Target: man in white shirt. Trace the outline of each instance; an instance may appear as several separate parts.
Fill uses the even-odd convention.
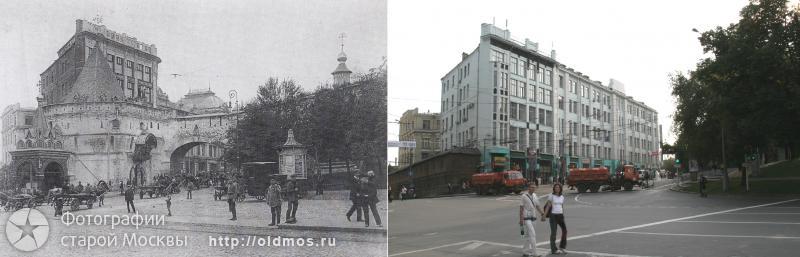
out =
[[[528,185],[528,191],[524,192],[520,195],[519,222],[520,226],[524,226],[525,234],[527,238],[523,245],[523,252],[524,256],[541,256],[536,254],[536,246],[534,226],[533,224],[536,219],[535,213],[538,212],[540,217],[543,217],[543,212],[538,201],[538,197],[535,193],[536,188],[536,184],[531,181]]]

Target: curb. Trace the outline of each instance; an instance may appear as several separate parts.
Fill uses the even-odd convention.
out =
[[[363,233],[373,233],[387,235],[387,227],[379,228],[369,228],[365,227],[361,228],[355,227],[331,227],[319,226],[297,225],[278,225],[278,229],[306,230],[320,231],[327,232],[340,232]]]
[[[215,228],[221,227],[234,228],[239,231],[246,230],[251,234],[255,234],[272,235],[264,232],[273,231],[278,229],[315,231],[324,232],[338,232],[361,233],[377,233],[386,234],[387,230],[385,228],[381,229],[371,228],[360,228],[338,227],[311,226],[297,225],[279,225],[276,227],[265,227],[242,225],[220,224],[201,223],[183,222],[177,222],[174,221],[166,223],[166,227],[175,226],[192,226],[195,228],[206,228],[207,230],[200,229],[200,231],[204,231],[213,232]]]

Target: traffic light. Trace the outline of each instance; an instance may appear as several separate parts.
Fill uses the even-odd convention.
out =
[[[680,164],[680,159],[676,159],[675,162],[675,164]]]

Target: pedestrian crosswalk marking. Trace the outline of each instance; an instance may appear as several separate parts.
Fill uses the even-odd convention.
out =
[[[655,235],[678,236],[683,236],[706,237],[712,237],[719,238],[723,237],[732,238],[753,238],[782,239],[800,239],[800,237],[780,236],[769,236],[747,235],[724,235],[702,234],[690,234],[668,233],[662,233],[642,232],[618,231],[617,233],[631,234],[650,235]]]

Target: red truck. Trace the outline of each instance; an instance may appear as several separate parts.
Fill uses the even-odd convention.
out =
[[[567,178],[567,185],[574,187],[576,187],[579,193],[583,193],[587,191],[594,192],[599,192],[602,186],[608,186],[607,188],[612,191],[619,190],[624,188],[627,191],[631,191],[634,185],[639,185],[639,176],[632,165],[624,165],[622,169],[614,176],[611,175],[608,169],[604,167],[594,168],[579,168],[571,169],[568,177]]]
[[[471,184],[475,189],[477,195],[491,194],[505,194],[509,192],[519,193],[526,188],[527,181],[523,176],[520,171],[515,171],[511,171],[493,172],[479,173],[472,175]]]

